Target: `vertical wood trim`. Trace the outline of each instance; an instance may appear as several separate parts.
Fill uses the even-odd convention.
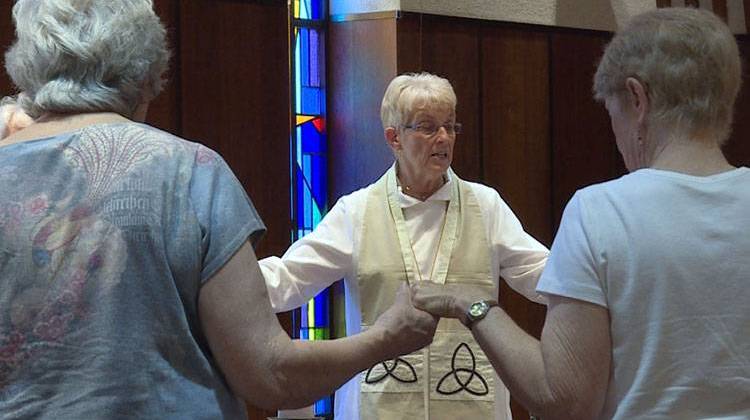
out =
[[[0,4],[0,43],[2,55],[0,55],[0,62],[4,64],[4,54],[15,39],[15,28],[12,22],[11,12],[13,4],[13,1],[2,1]],[[0,64],[0,98],[11,95],[16,93],[9,77],[6,72],[3,64]]]
[[[713,10],[715,14],[721,18],[725,23],[728,22],[728,17],[727,4],[726,0],[713,0],[712,2],[713,6]]]
[[[750,0],[743,0],[743,6],[745,21],[746,30],[750,35]]]

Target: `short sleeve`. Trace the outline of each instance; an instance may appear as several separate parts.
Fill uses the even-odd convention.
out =
[[[558,232],[554,240],[547,264],[537,286],[537,292],[567,297],[593,303],[607,308],[607,302],[598,271],[596,257],[596,246],[592,238],[596,236],[586,224],[585,207],[579,191],[573,197],[566,206]]]
[[[255,245],[265,231],[264,225],[246,192],[224,160],[216,152],[199,145],[196,151],[189,192],[191,203],[201,229],[201,256],[202,260],[201,283],[205,282],[229,260],[248,239]]]

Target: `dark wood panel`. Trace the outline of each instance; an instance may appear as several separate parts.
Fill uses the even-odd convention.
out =
[[[552,173],[553,177],[552,195],[553,224],[555,231],[565,205],[576,190],[591,184],[615,178],[626,171],[616,147],[608,115],[603,105],[593,100],[592,89],[593,76],[604,47],[611,35],[606,33],[586,31],[561,31],[551,34],[550,64],[551,62],[552,148],[553,152]]]
[[[735,108],[733,132],[724,149],[725,154],[730,162],[734,165],[739,166],[750,166],[750,118],[747,117],[750,115],[750,85],[748,82],[750,75],[750,38],[745,35],[737,37],[743,62],[742,67],[744,72],[743,77],[743,83]]]
[[[521,219],[527,230],[546,245],[550,245],[552,236],[549,199],[550,195],[551,161],[549,118],[549,84],[548,39],[546,33],[504,28],[500,26],[488,26],[483,30],[482,53],[482,101],[484,155],[484,179],[487,184],[496,188]]]
[[[481,51],[482,132],[484,172],[483,176],[485,183],[497,189],[530,233],[549,246],[551,238],[550,183],[549,102],[549,87],[548,37],[546,33],[495,24],[486,24],[482,30]],[[546,311],[543,306],[531,302],[511,289],[503,281],[500,292],[500,304],[522,328],[539,338],[543,325]],[[512,399],[511,408],[515,418],[529,418],[521,404]]]
[[[328,58],[329,68],[329,124],[329,200],[331,205],[341,196],[363,187],[377,180],[393,162],[393,155],[386,143],[380,118],[380,105],[387,85],[396,74],[396,25],[394,17],[389,19],[364,20],[334,23],[329,24]]]
[[[0,51],[3,53],[0,56],[0,61],[3,65],[0,69],[0,98],[17,93],[16,92],[5,70],[4,63],[4,54],[11,45],[15,38],[14,25],[13,27],[11,12],[13,2],[9,1],[2,1],[0,4]]]
[[[172,55],[170,60],[169,69],[165,76],[167,82],[163,92],[150,103],[147,123],[177,135],[182,135],[181,118],[181,99],[180,46],[180,2],[176,0],[155,0],[154,4],[156,12],[167,29],[168,43]]]
[[[258,251],[260,256],[271,254],[280,255],[288,247],[290,235],[289,162],[289,136],[290,132],[287,10],[285,6],[226,1],[197,0],[180,4],[180,19],[181,37],[179,54],[181,71],[182,125],[184,136],[204,143],[221,153],[245,187],[269,230]]]
[[[423,14],[404,12],[400,16],[397,23],[397,68],[398,74],[422,70],[422,32],[421,34]]]
[[[728,22],[728,18],[727,1],[725,0],[712,0],[713,12],[721,18],[724,22]]]
[[[481,107],[480,76],[481,72],[479,39],[480,21],[429,15],[424,15],[421,20],[421,46],[419,51],[404,51],[405,54],[421,54],[421,67],[408,70],[430,72],[446,78],[451,82],[457,97],[457,120],[463,124],[463,133],[457,136],[452,167],[460,177],[473,181],[482,181],[482,138],[480,129]]]
[[[197,0],[180,3],[178,66],[180,70],[178,99],[180,124],[184,137],[202,142],[222,154],[248,192],[268,228],[268,232],[257,251],[259,256],[282,254],[290,243],[289,146],[290,125],[289,98],[289,41],[286,5],[276,5],[226,1]],[[249,420],[259,420],[275,415],[275,411],[263,410],[248,405]],[[288,314],[281,317],[282,324],[289,330],[290,320]]]

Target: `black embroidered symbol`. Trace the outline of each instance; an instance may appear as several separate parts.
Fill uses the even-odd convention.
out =
[[[390,361],[390,367],[388,361],[381,362],[381,363],[372,367],[366,372],[365,383],[370,384],[378,383],[388,377],[391,377],[395,380],[402,383],[412,383],[417,382],[417,375],[414,367],[401,357],[398,357]],[[383,366],[385,372],[377,376],[371,377],[373,370],[379,365]],[[400,364],[404,366],[404,368],[399,369]]]
[[[489,394],[489,388],[486,381],[476,369],[476,362],[475,355],[467,344],[463,342],[458,345],[454,351],[451,362],[451,371],[444,375],[440,380],[437,385],[436,391],[440,394],[445,395],[452,395],[461,391],[465,391],[475,396],[483,396]],[[463,347],[469,355],[471,360],[471,369],[460,367],[456,367],[456,358]],[[455,387],[446,389],[448,386],[446,382],[448,378],[455,378]],[[471,386],[475,377],[479,380],[480,384],[475,387]]]

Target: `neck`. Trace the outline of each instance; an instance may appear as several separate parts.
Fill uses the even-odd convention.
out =
[[[726,159],[719,146],[712,138],[690,137],[682,137],[674,136],[656,144],[650,153],[651,159],[647,166],[651,168],[672,171],[697,176],[707,176],[735,169]]]
[[[42,138],[73,131],[90,125],[111,123],[126,122],[130,120],[118,114],[109,112],[103,112],[101,113],[57,114],[47,113],[43,114],[27,127],[17,132],[3,140],[2,144],[9,144]]]
[[[397,165],[397,176],[403,192],[405,194],[423,201],[427,199],[445,184],[446,180],[444,174],[440,174],[436,177],[428,178],[416,176],[413,172],[402,168]]]

